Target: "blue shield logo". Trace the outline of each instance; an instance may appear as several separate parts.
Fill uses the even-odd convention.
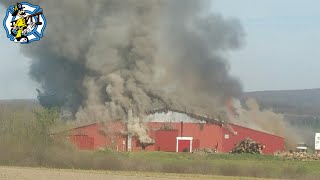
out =
[[[5,19],[4,17],[3,25],[5,29],[7,36],[10,40],[14,42],[23,44],[27,44],[31,43],[35,41],[39,41],[43,36],[46,25],[46,20],[43,11],[39,6],[31,4],[26,2],[22,2],[11,6],[7,9]]]

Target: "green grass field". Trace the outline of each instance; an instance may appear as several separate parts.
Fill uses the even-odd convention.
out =
[[[156,164],[160,164],[164,167],[163,172],[171,173],[188,173],[211,174],[229,176],[245,176],[271,178],[300,178],[317,179],[320,175],[320,162],[316,161],[285,160],[275,156],[267,155],[237,154],[203,154],[177,153],[155,152],[132,152],[128,153],[122,153],[121,155],[133,161],[138,161],[142,159],[147,162],[155,162]]]
[[[265,155],[239,154],[203,154],[181,153],[151,152],[128,152],[122,153],[118,152],[86,151],[82,151],[52,147],[47,149],[40,149],[30,148],[32,152],[20,149],[22,151],[4,151],[0,156],[0,166],[41,167],[60,169],[97,170],[127,173],[130,172],[165,174],[177,174],[180,176],[186,175],[188,176],[193,175],[198,177],[200,175],[205,176],[218,177],[222,176],[235,177],[274,178],[299,179],[320,179],[320,161],[314,161],[285,160],[278,157]]]

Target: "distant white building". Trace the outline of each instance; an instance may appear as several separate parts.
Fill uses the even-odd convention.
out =
[[[315,133],[315,149],[316,151],[320,151],[320,133]]]

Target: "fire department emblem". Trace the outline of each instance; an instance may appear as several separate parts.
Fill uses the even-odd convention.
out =
[[[5,29],[8,38],[12,41],[23,44],[28,44],[35,41],[39,41],[43,37],[46,24],[46,20],[43,11],[40,7],[26,2],[22,2],[11,6],[7,9],[5,19],[4,17],[3,25]]]

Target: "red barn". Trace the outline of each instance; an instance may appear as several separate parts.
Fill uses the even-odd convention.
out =
[[[190,114],[179,111],[164,109],[151,112],[146,119],[147,134],[156,142],[154,144],[143,148],[136,136],[130,137],[126,134],[127,127],[126,122],[119,120],[113,122],[105,123],[101,122],[75,128],[70,130],[69,136],[70,140],[76,144],[81,149],[88,149],[111,148],[118,151],[140,151],[144,149],[146,151],[157,151],[178,152],[185,151],[192,152],[193,149],[198,148],[216,148],[220,152],[228,152],[233,149],[234,145],[239,142],[248,137],[264,145],[263,153],[268,154],[275,153],[273,152],[284,150],[284,138],[274,135],[252,129],[233,124],[226,124],[220,121],[193,114]]]

